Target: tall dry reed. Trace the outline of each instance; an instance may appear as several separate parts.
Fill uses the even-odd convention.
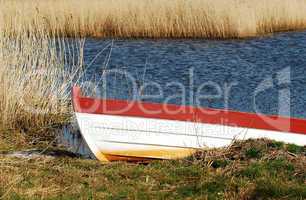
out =
[[[4,131],[10,129],[24,129],[22,130],[36,129],[57,124],[61,124],[68,119],[70,112],[70,97],[69,92],[71,85],[72,73],[80,67],[81,62],[72,62],[71,56],[66,53],[71,49],[63,39],[58,39],[51,37],[46,34],[39,36],[27,33],[22,33],[13,38],[7,37],[0,33],[0,131]],[[76,45],[83,47],[81,43]],[[81,60],[80,56],[78,59]]]
[[[298,30],[306,28],[306,0],[90,0],[21,0],[0,0],[0,23],[7,34],[12,34],[25,31],[38,32],[42,31],[62,36],[74,36],[115,37],[150,37],[155,38],[164,37],[171,38],[175,37],[182,38],[237,38],[255,36],[279,31]]]

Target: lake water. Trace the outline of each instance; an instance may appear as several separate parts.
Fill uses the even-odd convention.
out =
[[[135,79],[140,86],[145,83],[150,84],[143,90],[142,94],[149,95],[157,95],[161,85],[163,95],[158,97],[145,98],[145,101],[164,102],[168,99],[167,103],[197,105],[216,108],[227,108],[240,111],[259,112],[270,114],[279,114],[279,104],[290,104],[290,112],[282,112],[286,115],[290,115],[294,117],[306,118],[306,32],[298,32],[294,33],[284,33],[266,37],[244,40],[228,40],[224,41],[212,40],[115,40],[87,39],[85,46],[85,61],[87,68],[83,81],[94,81],[94,85],[99,85],[101,90],[106,91],[106,98],[132,99],[132,81],[126,78],[125,72]],[[115,69],[120,72],[107,75],[107,84],[103,84],[100,80],[104,69]],[[211,95],[211,97],[204,97],[197,102],[194,100],[200,95]],[[280,97],[283,91],[289,90],[290,94]],[[174,94],[185,99],[179,98],[168,98]],[[268,83],[271,77],[273,81],[272,86]],[[256,99],[256,109],[253,103]],[[176,86],[169,82],[176,82]],[[262,90],[263,85],[268,87]],[[232,85],[231,89],[226,89]]]
[[[226,108],[234,110],[252,112],[260,112],[268,114],[281,114],[306,119],[306,32],[294,32],[277,34],[273,36],[243,40],[175,40],[150,40],[146,39],[130,40],[115,40],[87,39],[84,50],[85,56],[86,69],[82,78],[83,82],[88,81],[92,82],[92,86],[98,85],[98,91],[106,92],[102,97],[122,99],[132,99],[132,83],[131,79],[135,79],[138,90],[143,84],[149,84],[142,91],[141,95],[157,95],[162,91],[163,95],[149,97],[142,99],[147,101],[194,105],[217,108]],[[104,70],[117,70],[116,73],[108,74],[106,83],[100,80]],[[201,95],[207,95],[198,101],[194,100]],[[87,150],[85,146],[81,153]],[[101,96],[97,94],[88,94],[90,95]],[[176,95],[178,98],[169,98]],[[254,107],[254,98],[257,102]],[[231,84],[231,89],[228,89]]]

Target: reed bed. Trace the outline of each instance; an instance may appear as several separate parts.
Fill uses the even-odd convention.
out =
[[[0,0],[0,23],[7,34],[14,34],[25,31],[36,32],[47,32],[59,36],[81,36],[104,37],[127,38],[145,37],[154,38],[241,38],[262,35],[281,31],[300,30],[306,28],[306,0],[300,0],[190,0],[93,0],[89,1],[85,0]]]
[[[37,36],[33,34],[23,33],[17,37],[11,38],[0,34],[0,129],[1,133],[12,129],[25,131],[41,129],[58,124],[63,124],[69,117],[71,112],[70,107],[70,95],[71,81],[79,68],[81,63],[72,58],[73,53],[69,54],[69,52],[79,52],[77,51],[72,51],[70,46],[62,39],[58,39],[51,37],[46,34]],[[80,42],[76,47],[82,47]],[[76,59],[80,61],[82,57]]]

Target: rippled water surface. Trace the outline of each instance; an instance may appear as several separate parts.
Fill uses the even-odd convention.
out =
[[[157,102],[163,102],[168,99],[167,103],[195,105],[195,98],[200,95],[211,95],[211,99],[207,97],[200,99],[200,105],[216,108],[222,108],[227,107],[234,110],[256,112],[253,104],[255,95],[257,110],[264,113],[273,114],[278,114],[279,102],[284,107],[290,104],[291,110],[290,114],[295,117],[306,118],[306,32],[299,32],[295,33],[284,33],[266,37],[244,40],[228,40],[224,41],[198,40],[117,40],[86,39],[85,47],[85,61],[87,68],[83,81],[90,80],[99,83],[100,89],[106,92],[108,98],[132,99],[131,83],[122,72],[126,72],[136,79],[138,88],[145,83],[152,83],[143,90],[142,94],[158,94],[157,84],[162,87],[163,95],[159,97],[152,97],[143,100]],[[119,69],[121,73],[114,73],[107,75],[107,85],[98,80],[102,77],[103,69]],[[174,95],[181,96],[183,91],[181,84],[185,89],[186,102],[179,98],[168,98]],[[181,85],[169,85],[170,82],[175,82]],[[225,96],[229,96],[228,101],[223,100]],[[225,89],[232,85],[230,90]],[[282,112],[287,115],[290,113]]]

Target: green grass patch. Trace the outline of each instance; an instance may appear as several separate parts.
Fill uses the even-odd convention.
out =
[[[296,144],[288,144],[287,146],[287,150],[292,153],[299,154],[297,153],[301,153],[305,151],[305,147],[294,145]]]
[[[283,142],[275,141],[270,141],[272,142],[268,143],[268,147],[273,148],[279,149],[283,149],[285,145]]]
[[[261,150],[256,148],[257,147],[251,147],[251,148],[247,150],[245,154],[247,158],[260,158],[261,156]]]
[[[99,161],[74,158],[47,158],[27,159],[0,157],[0,196],[4,199],[234,199],[306,199],[305,179],[306,175],[305,168],[306,159],[303,151],[295,151],[295,155],[289,154],[283,145],[270,145],[271,141],[260,140],[250,141],[235,144],[229,149],[219,149],[203,152],[202,157],[196,157],[192,159],[161,161],[153,161],[147,164],[140,164],[121,162],[116,162],[102,165]]]
[[[222,159],[224,160],[220,159],[215,159],[217,160],[214,160],[211,166],[214,168],[223,168],[227,166],[230,162],[228,160]]]

